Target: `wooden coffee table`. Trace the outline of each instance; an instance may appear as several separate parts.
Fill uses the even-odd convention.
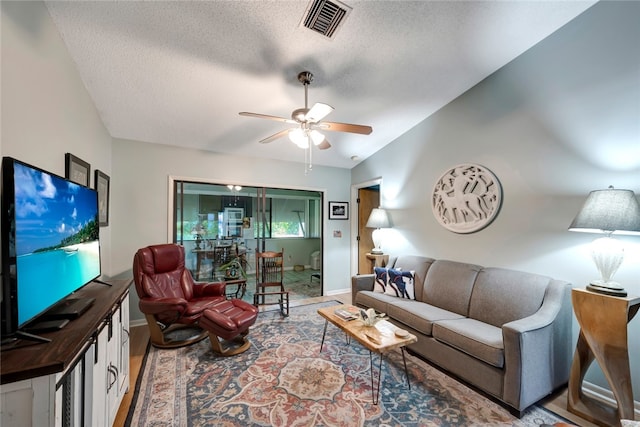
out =
[[[323,347],[328,323],[331,323],[344,331],[347,337],[348,344],[352,337],[370,351],[370,364],[372,395],[373,404],[377,405],[379,400],[380,386],[382,371],[382,360],[385,353],[397,348],[401,349],[406,378],[410,390],[410,381],[406,364],[405,351],[404,347],[417,341],[417,336],[410,334],[402,337],[396,336],[396,330],[402,330],[386,320],[381,320],[374,326],[364,326],[362,322],[358,319],[352,320],[345,320],[335,314],[335,309],[345,309],[353,306],[339,305],[328,307],[318,309],[318,314],[326,319],[320,350],[321,353]],[[373,352],[380,354],[377,384],[374,388]]]

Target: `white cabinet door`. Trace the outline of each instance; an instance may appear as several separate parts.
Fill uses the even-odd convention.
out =
[[[106,392],[107,388],[107,377],[108,355],[107,349],[108,343],[108,327],[103,325],[93,346],[94,350],[91,393],[92,397],[91,407],[92,411],[91,418],[91,426],[107,426],[108,424]]]
[[[0,407],[0,426],[5,427],[46,426],[55,426],[55,392],[56,380],[55,375],[44,376],[2,385],[0,388],[1,392]]]
[[[118,409],[119,381],[120,373],[118,363],[120,357],[121,331],[119,319],[120,317],[121,307],[118,307],[112,314],[108,328],[109,333],[108,338],[108,343],[107,378],[107,389],[106,393],[107,403],[107,414],[109,421],[109,426],[112,424]]]
[[[130,350],[129,301],[128,293],[121,303],[120,320],[121,342],[118,365],[120,374],[119,379],[119,389],[120,401],[129,388],[129,363],[130,355],[129,348]]]

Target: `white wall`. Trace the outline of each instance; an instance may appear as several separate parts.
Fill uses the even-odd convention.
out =
[[[568,227],[590,191],[607,187],[628,188],[640,195],[640,34],[640,2],[603,2],[596,5],[354,169],[351,174],[354,185],[382,175],[381,205],[389,209],[394,227],[386,233],[385,246],[390,253],[417,254],[541,273],[570,281],[577,287],[583,287],[598,274],[588,254],[588,245],[595,235],[567,232]],[[474,234],[462,235],[447,231],[434,219],[430,204],[431,190],[438,179],[448,168],[461,163],[477,163],[490,169],[502,183],[504,193],[502,208],[496,220],[487,228]],[[627,257],[616,277],[631,294],[640,295],[640,237],[620,237],[625,244]],[[629,324],[633,386],[636,402],[640,398],[640,315]],[[587,380],[610,389],[596,365],[587,373]],[[573,341],[577,341],[578,325],[574,320]]]
[[[323,281],[325,294],[350,289],[350,274],[349,265],[345,260],[349,259],[350,241],[348,221],[327,221],[326,205],[329,200],[349,201],[350,171],[345,169],[314,166],[313,171],[305,175],[301,164],[251,158],[232,157],[227,155],[127,140],[113,139],[113,173],[111,177],[113,241],[115,249],[112,254],[114,274],[131,275],[133,256],[137,249],[152,244],[169,242],[171,238],[168,234],[168,181],[170,176],[198,180],[210,180],[220,184],[228,183],[253,186],[281,187],[325,192],[323,263],[325,267]],[[135,295],[131,310],[131,319],[139,319],[143,316],[137,310]],[[333,238],[332,230],[342,230],[342,238]]]
[[[40,2],[1,2],[2,13],[1,30],[1,142],[1,156],[11,156],[61,176],[65,176],[65,153],[69,152],[91,164],[91,187],[94,185],[93,172],[96,168],[109,175],[111,171],[111,138],[106,130],[66,48],[44,5]],[[111,227],[100,227],[102,253],[102,272],[106,275],[111,275]]]

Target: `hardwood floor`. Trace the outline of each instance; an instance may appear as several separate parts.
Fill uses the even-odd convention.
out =
[[[130,383],[129,392],[125,394],[116,418],[114,422],[114,426],[124,426],[134,393],[135,385],[138,377],[149,340],[148,327],[145,325],[131,328],[130,357]],[[567,411],[567,396],[566,387],[562,390],[542,401],[542,406],[580,426],[587,427],[595,427],[597,426]],[[324,297],[319,297],[296,301],[291,301],[290,306],[302,305],[319,302],[337,300],[348,305],[351,301],[351,293],[346,293]]]

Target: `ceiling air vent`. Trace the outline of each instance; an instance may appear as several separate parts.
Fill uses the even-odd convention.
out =
[[[302,25],[329,38],[333,38],[346,17],[351,12],[351,7],[337,1],[319,0],[312,0],[307,9],[303,18]]]

